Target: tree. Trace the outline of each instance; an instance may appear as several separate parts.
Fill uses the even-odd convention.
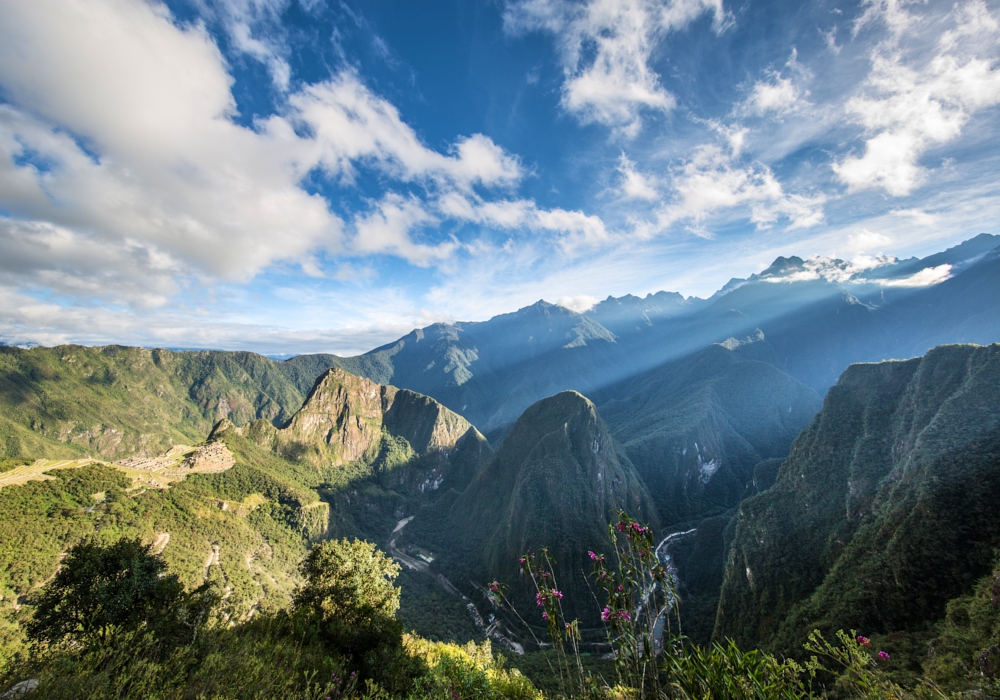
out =
[[[32,639],[54,642],[70,639],[86,645],[103,644],[117,631],[137,630],[160,620],[169,619],[169,614],[183,594],[183,588],[175,575],[166,575],[164,562],[150,553],[151,545],[145,545],[138,539],[122,539],[107,547],[87,541],[71,548],[55,577],[45,588],[37,600],[33,619],[28,626],[28,634]]]
[[[316,545],[300,567],[307,583],[295,595],[296,609],[305,613],[318,625],[321,638],[339,653],[351,657],[363,676],[376,679],[389,689],[399,689],[401,680],[410,675],[402,648],[402,624],[394,617],[400,602],[400,589],[393,584],[401,568],[371,543],[359,540],[328,541]]]

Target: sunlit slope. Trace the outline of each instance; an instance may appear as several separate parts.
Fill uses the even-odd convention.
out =
[[[816,392],[768,363],[744,358],[737,349],[714,345],[687,358],[646,373],[613,391],[627,397],[600,404],[600,410],[616,440],[622,445],[653,498],[663,525],[688,522],[724,512],[738,504],[752,479],[755,465],[767,459],[785,457],[793,440],[819,410],[822,401]]]
[[[592,403],[577,392],[563,392],[531,405],[513,426],[496,453],[480,469],[465,491],[418,515],[407,529],[407,541],[428,545],[440,559],[434,564],[458,585],[483,584],[495,578],[514,584],[513,593],[524,595],[524,582],[519,580],[519,556],[546,545],[557,561],[557,576],[571,614],[595,615],[586,579],[591,567],[588,550],[608,551],[607,526],[619,509],[657,526],[658,521],[648,493]]]
[[[70,345],[26,350],[0,346],[0,453],[7,456],[68,457],[90,454],[108,459],[133,454],[156,455],[176,444],[195,444],[203,440],[217,420],[224,418],[241,425],[259,418],[283,425],[299,407],[316,376],[309,374],[315,362],[303,369],[300,364],[279,363],[252,353],[206,351],[182,352],[113,346],[91,348]],[[319,364],[337,359],[327,355]]]
[[[786,650],[796,649],[809,629],[855,628],[872,632],[914,629],[942,616],[946,601],[969,590],[976,579],[988,573],[1000,538],[1000,387],[1000,344],[985,346],[942,346],[913,361],[852,365],[829,392],[821,412],[795,442],[773,488],[741,503],[735,541],[728,559],[716,630],[718,638],[731,637],[745,645],[763,644]]]

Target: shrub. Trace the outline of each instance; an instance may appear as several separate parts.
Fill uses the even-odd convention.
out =
[[[165,564],[150,552],[150,545],[145,545],[138,539],[122,539],[109,546],[84,541],[70,549],[62,566],[37,599],[34,617],[28,626],[28,636],[35,640],[53,643],[69,640],[85,645],[106,644],[111,636],[117,632],[153,628],[169,618],[182,597],[183,589],[176,576],[165,574]]]

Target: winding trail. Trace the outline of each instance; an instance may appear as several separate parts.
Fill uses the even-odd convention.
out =
[[[169,533],[162,533],[157,535],[151,546],[151,553],[156,556],[158,556],[162,554],[170,540],[171,535]]]
[[[499,620],[487,625],[474,602],[458,590],[448,579],[438,572],[431,571],[427,562],[410,556],[397,549],[395,545],[396,541],[394,537],[389,542],[390,555],[412,570],[422,572],[434,578],[448,592],[459,597],[463,602],[476,627],[481,630],[486,637],[496,639],[518,655],[524,655],[524,649],[522,645],[499,631]],[[399,521],[392,532],[394,534],[401,532],[414,516],[410,516]]]

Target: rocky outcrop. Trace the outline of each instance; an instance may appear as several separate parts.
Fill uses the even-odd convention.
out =
[[[334,368],[320,376],[302,407],[282,429],[262,420],[237,431],[258,444],[290,458],[307,460],[319,466],[334,466],[351,462],[373,462],[385,447],[385,438],[403,438],[417,455],[453,450],[464,436],[472,434],[484,440],[469,422],[429,397],[407,390],[379,384]]]

